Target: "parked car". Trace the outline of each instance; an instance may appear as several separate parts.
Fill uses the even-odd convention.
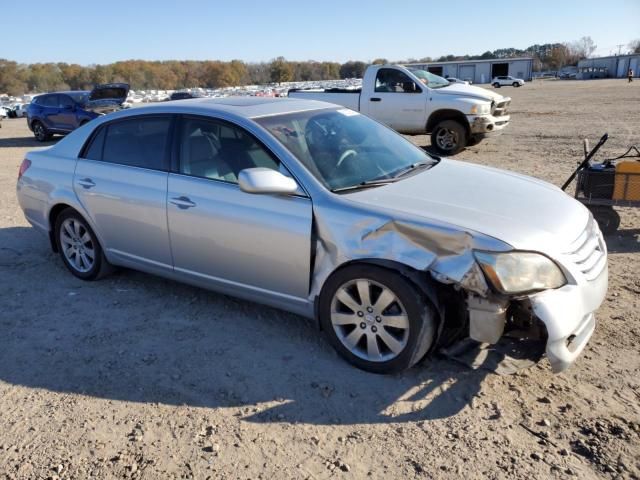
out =
[[[523,79],[515,78],[511,76],[498,76],[493,78],[492,83],[493,88],[499,88],[502,86],[509,86],[518,87],[522,86],[526,83]]]
[[[178,91],[180,92],[175,92],[170,95],[169,100],[173,101],[174,100],[179,100],[195,98],[201,98],[201,95],[194,94],[190,92],[184,91]]]
[[[27,109],[28,126],[38,141],[49,141],[54,134],[66,134],[102,115],[120,109],[128,96],[129,84],[120,83],[97,85],[92,91],[70,91],[50,93],[39,95],[32,100]]]
[[[471,83],[471,82],[467,80],[463,80],[453,77],[445,77],[448,82],[453,84],[454,83],[462,84],[466,85],[470,85]]]
[[[556,373],[568,367],[582,351],[595,328],[595,313],[607,291],[607,254],[602,235],[587,208],[556,187],[536,179],[483,166],[433,157],[387,127],[348,108],[314,101],[247,97],[158,104],[122,111],[97,119],[48,148],[28,152],[18,172],[17,199],[29,223],[46,234],[71,274],[85,280],[99,279],[115,265],[132,268],[277,307],[315,319],[337,351],[357,367],[382,374],[409,368],[444,342],[441,332],[453,329],[481,342],[495,343],[504,333],[517,331],[518,338],[539,339]]]
[[[511,120],[506,111],[511,99],[485,89],[457,83],[452,84],[445,79],[424,70],[394,65],[371,65],[365,72],[361,89],[290,89],[288,97],[324,101],[341,105],[374,118],[401,133],[411,135],[431,134],[431,145],[441,155],[454,155],[470,144],[477,144],[485,137],[502,131]]]
[[[20,118],[26,116],[26,105],[18,103],[13,105],[7,109],[7,117],[10,118]]]

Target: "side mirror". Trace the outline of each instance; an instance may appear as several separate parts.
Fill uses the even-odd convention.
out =
[[[295,180],[275,170],[258,166],[257,168],[250,168],[240,171],[238,178],[239,187],[243,192],[258,194],[290,194],[298,191],[298,186]]]

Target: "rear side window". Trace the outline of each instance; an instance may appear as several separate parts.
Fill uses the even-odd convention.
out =
[[[84,158],[95,160],[102,160],[102,154],[106,129],[105,127],[99,129],[97,133],[93,138],[84,155]]]
[[[170,117],[152,117],[144,118],[138,117],[109,124],[104,127],[95,135],[85,153],[84,157],[96,160],[137,167],[159,170],[165,170],[166,149],[171,121]]]
[[[39,105],[46,107],[57,107],[58,105],[57,95],[45,95],[47,96],[43,96],[39,102]]]

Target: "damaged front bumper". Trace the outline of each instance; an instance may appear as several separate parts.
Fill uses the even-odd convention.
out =
[[[604,300],[608,284],[608,270],[606,266],[594,280],[575,285],[567,285],[559,289],[546,291],[531,297],[531,305],[534,313],[545,325],[548,336],[546,350],[547,356],[555,373],[561,372],[570,366],[581,353],[589,340],[595,328],[595,312]]]
[[[508,115],[495,116],[491,115],[484,115],[480,116],[476,115],[467,115],[469,123],[471,135],[478,136],[486,136],[499,133],[510,123],[510,116]]]

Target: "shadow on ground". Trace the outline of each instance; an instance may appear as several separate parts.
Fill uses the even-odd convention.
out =
[[[34,137],[14,137],[10,138],[0,138],[0,148],[9,147],[33,147],[33,148],[50,146],[55,144],[61,137],[54,137],[51,141],[41,142],[37,141]]]
[[[635,253],[640,252],[640,229],[636,228],[630,229],[620,229],[613,234],[605,237],[609,253]]]
[[[124,269],[99,282],[82,282],[68,273],[57,256],[49,251],[46,238],[29,227],[0,229],[0,288],[3,307],[0,316],[0,380],[9,384],[122,401],[147,402],[215,408],[224,407],[236,408],[247,422],[302,422],[316,424],[343,424],[396,422],[437,419],[456,415],[472,400],[488,372],[470,369],[445,359],[435,358],[399,376],[379,376],[357,370],[336,356],[312,322],[284,312]]]

